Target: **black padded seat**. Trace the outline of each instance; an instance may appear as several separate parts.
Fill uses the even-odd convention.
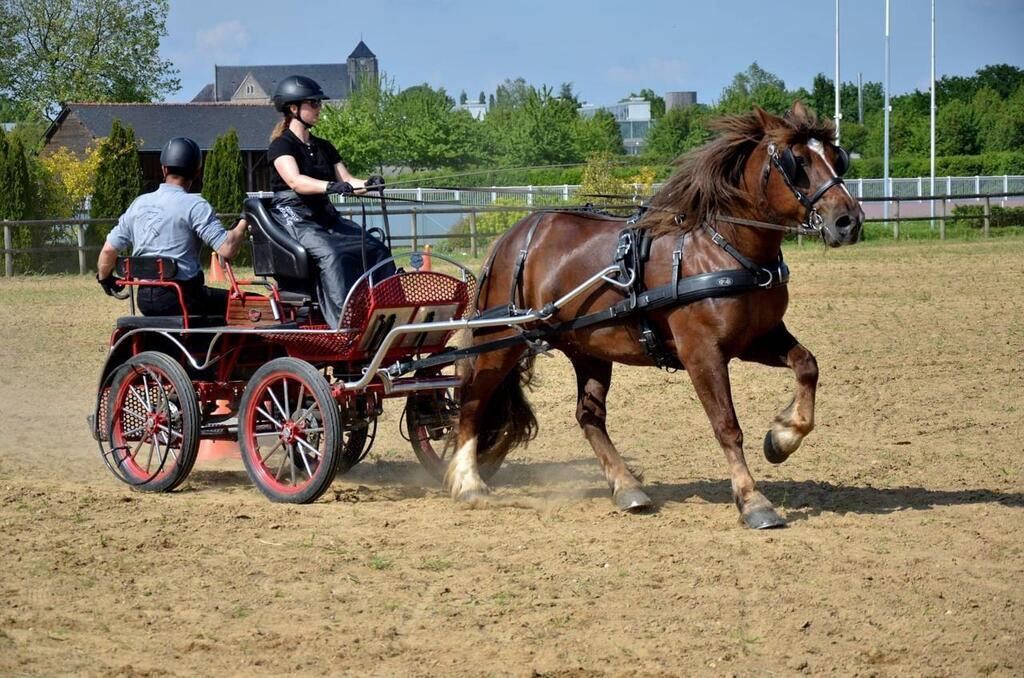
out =
[[[118,318],[116,324],[117,328],[128,329],[184,329],[183,316],[149,316],[137,315],[135,316],[126,316]],[[226,322],[224,316],[189,316],[189,328],[205,328],[225,326]]]
[[[271,198],[247,198],[243,204],[243,211],[251,226],[254,274],[258,276],[271,276],[276,280],[280,291],[293,293],[288,299],[282,298],[286,303],[307,303],[316,297],[315,288],[318,278],[314,263],[306,250],[273,215],[270,209]]]

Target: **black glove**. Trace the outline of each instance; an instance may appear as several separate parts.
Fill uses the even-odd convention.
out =
[[[368,189],[376,189],[382,191],[385,187],[385,182],[383,177],[379,175],[371,175],[366,181],[364,186]]]
[[[326,190],[326,194],[339,194],[343,195],[348,194],[352,194],[353,188],[350,183],[346,182],[332,181],[328,183]]]
[[[97,273],[96,280],[108,296],[115,296],[123,290],[121,283],[121,280],[112,273],[105,278],[100,278]]]

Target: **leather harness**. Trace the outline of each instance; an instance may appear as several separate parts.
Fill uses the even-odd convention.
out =
[[[459,357],[477,354],[524,342],[535,352],[548,351],[547,339],[559,334],[582,329],[617,319],[635,316],[638,328],[638,338],[648,356],[661,369],[674,370],[683,368],[676,356],[667,350],[648,314],[655,310],[690,304],[704,299],[732,296],[761,289],[768,289],[787,284],[790,272],[780,253],[777,262],[770,267],[759,266],[741,253],[707,222],[702,226],[715,243],[740,264],[740,268],[681,277],[681,266],[687,233],[680,236],[673,252],[672,283],[646,290],[643,284],[644,263],[648,261],[654,238],[644,229],[635,227],[639,214],[627,220],[628,226],[619,233],[612,261],[618,265],[620,280],[632,282],[625,290],[625,299],[602,311],[551,324],[537,326],[510,337],[463,349],[438,354],[439,364]],[[514,266],[509,302],[478,313],[476,317],[482,319],[516,316],[524,313],[517,305],[517,299],[525,301],[522,289],[522,277],[532,241],[543,216],[558,211],[548,211],[535,214]],[[477,291],[477,300],[488,277],[499,247],[494,247],[482,271]],[[475,331],[479,335],[506,329],[497,327]],[[608,216],[592,213],[587,217],[618,220]],[[430,357],[417,362],[417,367],[426,367]]]

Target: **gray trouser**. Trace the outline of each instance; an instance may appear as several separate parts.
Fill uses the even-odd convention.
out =
[[[275,198],[273,210],[275,216],[311,255],[319,272],[318,301],[325,319],[331,327],[337,329],[340,324],[343,304],[350,288],[366,270],[363,265],[362,242],[363,238],[361,226],[342,217],[329,204],[323,209],[312,209],[299,198]],[[392,255],[385,244],[373,236],[366,235],[366,264],[369,269]],[[375,282],[395,274],[394,264],[390,261],[372,275]]]

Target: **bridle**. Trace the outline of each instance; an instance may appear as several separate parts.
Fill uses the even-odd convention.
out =
[[[777,145],[771,141],[767,147],[768,162],[764,171],[763,190],[766,190],[772,167],[777,170],[786,185],[805,209],[805,215],[803,221],[798,228],[820,234],[823,219],[815,206],[828,190],[838,185],[844,185],[843,176],[849,164],[848,153],[838,146],[839,159],[831,177],[821,184],[809,198],[795,183],[797,162],[791,148],[786,148],[780,153]]]

